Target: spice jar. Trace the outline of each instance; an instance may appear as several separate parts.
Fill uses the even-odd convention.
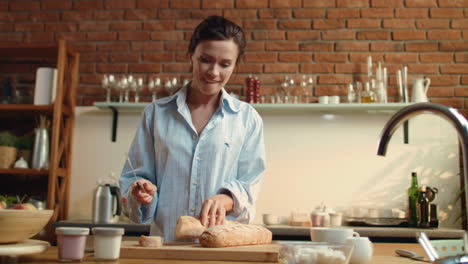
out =
[[[86,239],[89,233],[89,228],[64,227],[55,228],[55,232],[57,236],[58,248],[58,255],[59,261],[82,261],[84,254],[86,242]]]
[[[94,255],[96,260],[114,260],[119,259],[122,236],[124,233],[124,228],[113,228],[97,227],[92,229],[92,232],[94,236]]]

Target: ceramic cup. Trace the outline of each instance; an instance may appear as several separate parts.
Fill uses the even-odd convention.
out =
[[[319,96],[318,101],[319,104],[328,104],[329,102],[329,97],[327,96]]]
[[[333,227],[338,227],[342,225],[342,213],[338,212],[336,213],[329,213],[330,219],[330,226]]]
[[[354,247],[350,260],[350,264],[370,264],[372,260],[373,251],[373,247],[372,243],[369,239],[368,237],[348,237],[345,243],[351,245],[355,246]]]
[[[332,104],[339,104],[340,102],[340,97],[336,95],[334,96],[329,96],[329,100],[328,100],[329,102],[327,103]]]
[[[266,225],[274,225],[279,224],[279,220],[278,216],[271,214],[263,214],[263,223]]]
[[[352,229],[348,228],[318,227],[312,227],[310,230],[311,241],[316,242],[325,242],[335,244],[344,244],[346,241],[346,239],[354,236],[359,237],[359,234]]]

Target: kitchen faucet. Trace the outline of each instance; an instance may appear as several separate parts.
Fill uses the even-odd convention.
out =
[[[461,144],[463,159],[463,172],[465,200],[465,216],[468,212],[468,156],[468,123],[465,117],[459,113],[456,109],[433,103],[418,103],[406,107],[400,110],[392,116],[390,120],[386,124],[383,129],[378,142],[377,155],[385,156],[387,151],[387,146],[393,134],[400,125],[412,117],[424,113],[431,113],[442,117],[450,122],[454,126],[458,133]],[[465,227],[465,230],[468,230],[468,220]]]

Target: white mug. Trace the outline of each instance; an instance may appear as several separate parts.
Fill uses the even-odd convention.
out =
[[[330,219],[330,226],[333,227],[338,227],[342,225],[342,213],[338,212],[339,213],[329,213]]]
[[[327,96],[319,96],[318,101],[319,104],[328,104],[329,102],[329,97]]]
[[[372,262],[373,248],[372,242],[370,241],[368,237],[351,237],[347,238],[345,243],[354,246],[350,260],[350,264],[369,264]]]
[[[325,242],[335,244],[344,244],[346,243],[346,239],[355,236],[359,237],[359,234],[352,229],[348,228],[338,228],[316,227],[312,227],[310,230],[311,241],[316,242]]]
[[[336,95],[332,96],[329,96],[329,104],[339,104],[340,102],[340,97]]]

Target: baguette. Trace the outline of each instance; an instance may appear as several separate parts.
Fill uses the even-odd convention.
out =
[[[253,225],[239,224],[237,225],[232,225],[228,226],[226,225],[214,226],[209,228],[205,230],[199,238],[200,244],[205,247],[226,247],[248,245],[267,244],[271,243],[272,239],[272,232],[265,228],[261,226]]]
[[[194,217],[190,216],[180,216],[177,221],[176,226],[175,234],[177,239],[196,239],[200,237],[200,235],[208,228],[201,224],[200,220]],[[225,225],[234,225],[239,223],[233,221],[225,220]]]
[[[149,236],[141,235],[139,239],[139,245],[143,247],[161,247],[163,244],[163,237],[159,236]]]

